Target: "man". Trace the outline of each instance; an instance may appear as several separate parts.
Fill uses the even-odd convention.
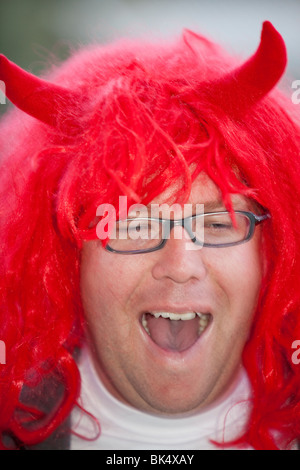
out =
[[[251,59],[239,64],[210,41],[187,30],[175,43],[154,44],[121,41],[101,48],[93,47],[80,52],[43,80],[29,74],[1,56],[0,78],[5,84],[7,96],[22,112],[13,110],[1,124],[1,338],[6,344],[6,364],[1,367],[0,427],[3,447],[29,448],[47,442],[50,435],[59,443],[69,434],[71,448],[126,449],[208,449],[226,446],[259,449],[283,449],[295,446],[298,436],[299,368],[291,359],[293,342],[299,338],[299,233],[297,219],[299,210],[300,132],[293,102],[274,89],[286,67],[286,52],[282,38],[269,22],[264,23],[260,45]]]

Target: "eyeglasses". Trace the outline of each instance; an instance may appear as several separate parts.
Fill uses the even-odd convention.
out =
[[[170,236],[172,229],[177,226],[183,227],[188,234],[192,242],[203,247],[212,247],[217,248],[234,246],[247,242],[252,238],[256,226],[270,217],[270,214],[258,215],[251,212],[243,211],[235,211],[233,218],[231,213],[227,211],[217,212],[203,213],[177,220],[169,219],[140,217],[132,219],[118,220],[116,224],[113,236],[108,242],[105,248],[111,252],[123,254],[135,254],[152,252],[163,248]]]

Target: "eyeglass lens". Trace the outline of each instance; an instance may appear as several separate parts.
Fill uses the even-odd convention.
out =
[[[110,238],[109,245],[113,250],[121,251],[125,251],[149,249],[159,246],[163,239],[170,238],[172,231],[170,229],[171,225],[180,225],[186,229],[192,239],[196,239],[198,243],[213,246],[236,243],[243,241],[248,237],[251,227],[251,222],[249,217],[245,214],[235,212],[233,221],[230,213],[226,212],[219,213],[205,214],[189,217],[180,221],[170,221],[166,219],[157,219],[145,218],[129,219],[117,222],[115,229]],[[180,238],[179,232],[183,238],[183,230],[179,231],[177,230],[174,238]]]

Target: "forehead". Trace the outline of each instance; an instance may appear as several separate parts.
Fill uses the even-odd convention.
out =
[[[225,208],[220,189],[218,187],[205,173],[201,173],[193,182],[190,196],[186,204],[189,204],[194,213],[197,204],[204,204],[204,212],[224,210]],[[249,210],[252,206],[252,201],[240,194],[232,194],[231,199],[234,210]],[[169,189],[153,200],[151,204],[162,204],[167,200],[169,195],[168,193],[173,191]]]
[[[194,182],[192,186],[190,201],[193,204],[199,203],[204,204],[205,210],[206,212],[212,210],[224,209],[224,203],[222,199],[222,195],[220,190],[212,180],[205,174],[200,174]],[[232,194],[230,195],[233,208],[236,210],[249,210],[253,205],[253,201],[243,195],[239,194]]]

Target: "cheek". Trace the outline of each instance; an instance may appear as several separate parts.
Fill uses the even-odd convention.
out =
[[[247,297],[247,295],[255,300],[257,300],[258,295],[260,291],[263,273],[263,259],[261,247],[261,241],[259,235],[247,244],[241,246],[242,252],[240,257],[240,261],[239,276],[241,279],[241,286],[240,293]]]
[[[238,301],[243,303],[255,301],[258,295],[260,289],[262,276],[262,268],[260,259],[255,253],[248,253],[246,249],[242,256],[236,255],[232,262],[231,277],[231,282],[228,282],[232,293]]]
[[[113,273],[111,269],[111,264],[107,264],[104,271],[101,261],[101,254],[100,247],[93,242],[89,242],[84,248],[82,252],[81,263],[80,280],[81,296],[87,324],[94,328],[98,323],[100,316],[102,321],[106,321],[105,317],[105,312],[103,312],[103,305],[106,301],[111,306],[113,299],[117,300],[118,290],[114,291],[114,285],[112,281],[113,277]]]
[[[116,342],[121,343],[118,336],[120,330],[119,326],[122,321],[119,316],[120,307],[125,301],[125,289],[122,283],[122,289],[117,287],[119,283],[116,280],[120,278],[120,272],[116,272],[116,268],[109,262],[103,263],[101,249],[90,242],[83,251],[81,262],[81,295],[83,307],[85,315],[86,333],[90,343],[100,356],[111,355],[110,351]]]
[[[212,274],[215,278],[216,285],[218,285],[230,309],[231,313],[239,321],[247,323],[249,316],[251,318],[257,304],[261,286],[263,266],[263,261],[261,255],[259,238],[253,238],[250,242],[224,250],[222,253],[214,253],[214,257],[211,257],[212,262],[211,269]]]
[[[211,255],[212,264],[211,267],[212,276],[214,276],[213,283],[215,287],[214,291],[217,298],[217,310],[214,319],[214,327],[213,344],[211,358],[211,370],[219,374],[221,366],[225,378],[231,377],[232,372],[240,362],[241,357],[244,346],[249,337],[251,326],[258,302],[261,285],[262,271],[261,257],[255,243],[250,243],[224,250],[223,256],[218,255],[217,259],[213,260]]]
[[[90,241],[83,249],[81,261],[81,295],[84,307],[87,317],[93,315],[99,317],[105,322],[105,315],[110,315],[126,311],[126,307],[141,279],[144,268],[139,262],[131,257],[111,254],[107,252],[98,244]]]

